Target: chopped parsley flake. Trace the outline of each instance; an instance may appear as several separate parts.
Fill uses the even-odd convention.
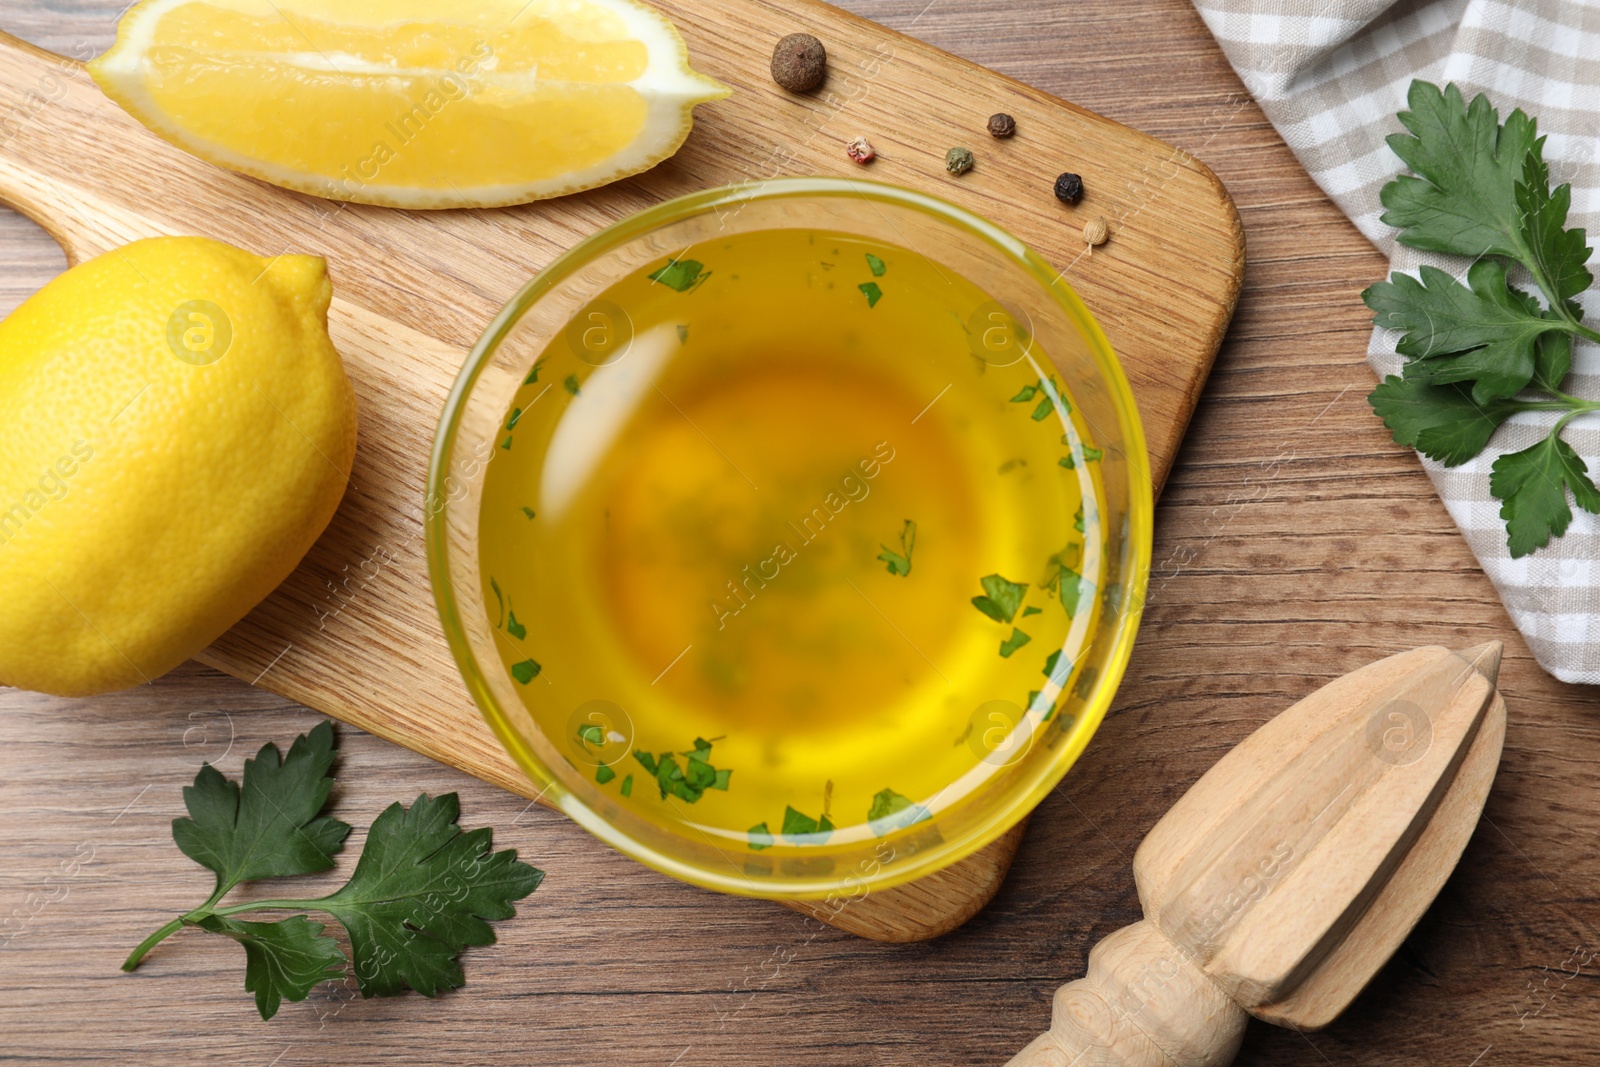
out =
[[[1008,658],[1017,650],[1031,641],[1030,635],[1014,627],[1011,636],[1000,644],[999,653],[1003,658]]]
[[[526,637],[526,627],[516,619],[513,609],[508,614],[508,618],[506,626],[507,632],[514,638],[520,640]]]
[[[675,327],[680,344],[686,343],[689,332],[689,326],[686,324],[680,324]]]
[[[512,674],[516,681],[524,685],[531,683],[542,671],[542,665],[531,659],[529,659],[512,665],[510,669]]]
[[[820,844],[826,841],[833,831],[834,827],[827,815],[823,814],[820,818],[813,818],[802,813],[790,806],[786,806],[781,833],[794,844]]]
[[[605,741],[603,728],[599,725],[591,723],[581,726],[577,732],[579,739],[586,745],[591,744],[602,747]]]
[[[508,419],[506,427],[508,431],[514,429],[524,412],[523,408],[518,407],[513,409]]]
[[[533,364],[523,383],[525,385],[533,384],[537,382],[540,367],[543,363],[542,359]]]
[[[580,385],[579,380],[576,374],[570,374],[563,380],[563,386],[570,395],[577,396],[580,392]]]
[[[709,763],[713,743],[696,737],[693,749],[675,754],[669,751],[656,755],[640,750],[633,751],[634,759],[656,779],[661,798],[665,799],[669,794],[691,803],[697,802],[707,789],[728,790],[732,772],[730,769],[717,769]],[[681,766],[677,759],[680,755],[686,758]]]
[[[1030,384],[1024,386],[1020,391],[1009,400],[1014,403],[1021,403],[1033,399],[1039,392],[1039,384]]]
[[[1024,608],[1022,612],[1023,617],[1042,613],[1042,609],[1031,605]]]
[[[971,602],[981,613],[998,622],[1011,623],[1020,607],[1028,584],[1012,582],[997,574],[983,577],[980,581],[986,595],[974,597]]]
[[[623,797],[630,797],[632,791],[634,778],[630,772],[624,779],[620,788],[620,792]]]
[[[602,785],[607,784],[616,777],[616,772],[609,766],[605,765],[601,765],[597,768],[595,777],[597,783]]]
[[[523,506],[521,509],[522,513],[530,520],[532,520],[537,516],[534,510],[527,506]]]
[[[704,266],[701,262],[690,259],[675,259],[669,259],[667,264],[648,275],[651,280],[667,286],[681,293],[691,290],[710,276],[710,272],[702,272]]]
[[[509,451],[512,445],[513,436],[508,435],[499,447],[503,450]]]
[[[876,303],[880,300],[883,294],[880,286],[874,282],[869,282],[858,285],[858,289],[865,295],[869,308],[875,307]]]
[[[931,813],[925,806],[915,804],[908,798],[886,787],[874,795],[867,817],[869,825],[876,836],[882,837],[891,832],[931,818]]]
[[[750,828],[748,832],[749,848],[754,851],[759,851],[771,847],[774,843],[774,839],[765,821]]]
[[[879,544],[883,551],[875,558],[886,562],[888,571],[891,575],[908,576],[911,568],[911,555],[914,547],[917,525],[913,520],[906,519],[899,538],[903,552],[897,553],[885,545]]]
[[[881,258],[871,253],[866,253],[865,257],[870,270],[875,277],[882,277],[886,272],[887,267],[885,261]]]

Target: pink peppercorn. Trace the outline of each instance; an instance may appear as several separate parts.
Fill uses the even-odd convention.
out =
[[[849,158],[858,164],[864,165],[870,163],[875,157],[875,151],[872,145],[863,137],[858,137],[847,144],[846,151]]]

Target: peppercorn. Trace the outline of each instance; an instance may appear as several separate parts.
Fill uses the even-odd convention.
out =
[[[849,158],[858,164],[865,165],[875,160],[875,150],[865,137],[857,137],[847,144],[846,151]]]
[[[1009,138],[1015,133],[1016,127],[1015,119],[1007,113],[997,113],[988,118],[987,127],[988,131],[994,138]]]
[[[962,147],[952,147],[947,153],[945,160],[946,170],[953,175],[961,175],[971,170],[975,163],[973,154],[969,149]]]
[[[1054,195],[1063,202],[1069,204],[1075,204],[1080,201],[1084,193],[1084,186],[1081,177],[1074,173],[1067,172],[1060,175],[1054,183]]]
[[[1103,217],[1096,216],[1086,223],[1083,232],[1085,241],[1092,246],[1101,246],[1110,238],[1109,225]]]
[[[808,92],[821,84],[826,74],[826,50],[821,41],[808,33],[791,33],[780,40],[774,48],[771,63],[771,76],[776,83],[787,90],[799,93]]]

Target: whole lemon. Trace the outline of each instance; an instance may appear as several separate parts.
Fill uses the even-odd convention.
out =
[[[326,329],[331,290],[323,259],[295,254],[266,258],[204,238],[158,238],[135,242],[78,265],[50,282],[0,324],[0,683],[64,695],[94,694],[154,679],[211,643],[286,578],[329,522],[347,484],[356,448],[355,395]]]

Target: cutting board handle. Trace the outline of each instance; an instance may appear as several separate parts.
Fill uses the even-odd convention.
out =
[[[82,55],[75,58],[54,54],[0,31],[0,201],[33,219],[62,246],[72,264],[135,237],[149,235],[120,224],[115,212],[87,190],[84,176],[120,168],[124,171],[140,168],[150,154],[144,129],[101,94],[82,64],[94,54],[86,44],[77,46]]]
[[[1086,977],[1060,986],[1054,996],[1052,1026],[1014,1057],[1007,1067],[1218,1067],[1230,1063],[1239,1050],[1247,1021],[1246,1012],[1204,972],[1193,958],[1146,919],[1106,936],[1090,953]]]

